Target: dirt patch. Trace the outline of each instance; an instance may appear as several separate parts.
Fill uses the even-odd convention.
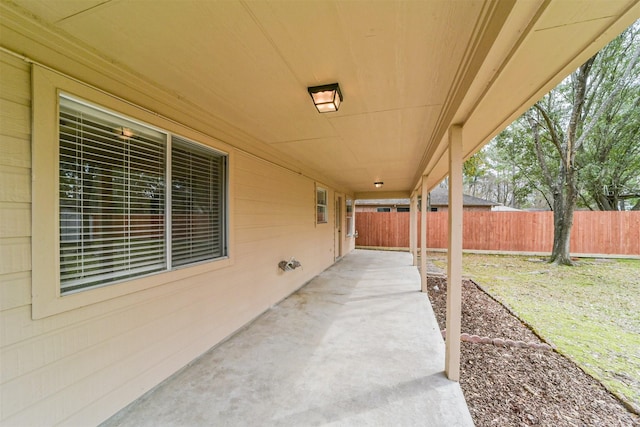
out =
[[[464,280],[462,294],[462,333],[492,338],[492,344],[461,342],[461,378],[460,383],[476,426],[526,426],[530,425],[549,426],[640,426],[640,418],[626,409],[624,405],[597,381],[585,373],[572,362],[556,352],[530,345],[543,342],[525,325],[500,304],[491,298],[470,281]],[[428,277],[428,293],[441,329],[445,329],[446,297],[446,280],[438,277]],[[508,345],[494,345],[495,338],[530,343],[526,346]]]

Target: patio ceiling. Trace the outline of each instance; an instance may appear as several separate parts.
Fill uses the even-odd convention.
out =
[[[27,42],[55,48],[61,56],[110,64],[125,74],[141,77],[163,91],[185,102],[224,132],[214,136],[243,148],[248,148],[294,170],[303,171],[343,191],[358,193],[358,197],[406,196],[418,185],[421,175],[429,173],[428,187],[434,187],[446,174],[446,131],[452,123],[464,124],[464,154],[472,154],[539,97],[640,16],[638,0],[576,1],[375,1],[212,1],[22,0],[4,6],[63,39],[65,43],[38,35]],[[338,81],[345,97],[338,113],[318,114],[305,88]],[[2,43],[18,53],[24,41],[5,31]],[[52,65],[75,77],[74,69],[62,59]],[[385,181],[384,189],[374,192],[373,181]],[[67,41],[79,50],[71,55]],[[152,101],[142,106],[154,110]]]

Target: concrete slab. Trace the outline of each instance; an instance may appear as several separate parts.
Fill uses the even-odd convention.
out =
[[[356,250],[314,279],[300,290],[261,316],[247,328],[205,354],[199,359],[105,422],[102,426],[320,426],[473,426],[460,386],[444,377],[444,344],[427,296],[420,292],[420,278],[409,253]]]

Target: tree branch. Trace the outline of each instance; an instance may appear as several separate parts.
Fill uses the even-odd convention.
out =
[[[535,120],[528,115],[527,114],[527,119],[529,120],[531,128],[533,132],[534,142],[534,146],[537,158],[543,173],[543,176],[550,190],[553,192],[555,187],[553,178],[550,172],[547,164],[541,149],[540,138],[538,127],[539,126]]]
[[[581,191],[579,194],[579,196],[585,204],[590,211],[593,211],[593,208],[592,208],[590,203],[587,200],[582,193]]]
[[[564,160],[564,154],[562,148],[560,139],[557,134],[553,122],[544,108],[542,108],[537,102],[533,107],[541,114],[549,130],[551,137],[551,141],[554,145],[558,151],[560,158]],[[539,141],[539,134],[536,128],[536,140]],[[530,122],[531,125],[531,119]]]
[[[598,54],[596,54],[583,64],[578,70],[576,74],[576,79],[575,92],[572,111],[567,131],[567,148],[565,165],[567,166],[567,171],[570,171],[571,160],[574,152],[578,149],[579,145],[576,136],[578,125],[579,124],[585,102],[585,98],[587,87],[587,81],[594,62]]]
[[[618,79],[618,83],[610,93],[606,100],[601,105],[597,112],[592,117],[589,123],[576,142],[576,149],[580,147],[584,142],[597,123],[600,117],[607,111],[609,106],[627,84],[630,76],[638,62],[640,55],[640,44],[639,42],[622,76]]]

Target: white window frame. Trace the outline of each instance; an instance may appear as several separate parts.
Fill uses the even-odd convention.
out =
[[[315,213],[316,217],[316,224],[327,224],[329,220],[328,215],[328,190],[322,186],[316,185],[315,192],[315,201],[316,209]],[[322,210],[324,213],[324,219],[320,221],[320,216],[319,214]],[[321,199],[320,194],[324,194],[324,195]],[[325,203],[320,203],[322,202],[323,197]]]
[[[32,165],[33,169],[32,190],[32,259],[38,261],[32,263],[32,318],[37,319],[141,291],[233,265],[233,198],[231,181],[233,174],[233,154],[230,147],[219,141],[111,95],[34,64],[32,70],[33,94],[32,99],[33,117],[32,128],[33,152]],[[58,101],[60,92],[89,102],[137,121],[199,143],[225,154],[227,158],[226,197],[225,205],[227,256],[98,287],[79,292],[61,295],[59,275],[60,264],[59,245],[59,115]]]

